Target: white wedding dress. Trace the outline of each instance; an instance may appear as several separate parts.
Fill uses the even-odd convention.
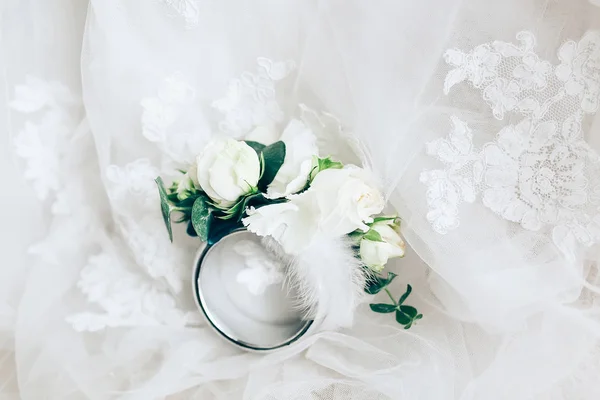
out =
[[[600,224],[600,2],[593,0],[283,0],[28,0],[0,1],[1,136],[3,257],[0,273],[0,399],[200,399],[289,400],[293,399],[568,400],[600,399],[600,277],[598,273]],[[217,131],[240,137],[259,124],[279,123],[292,117],[302,118],[320,134],[321,145],[334,155],[344,151],[344,137],[359,139],[403,222],[403,232],[411,248],[407,257],[388,267],[400,275],[394,284],[400,293],[408,282],[415,288],[412,300],[425,317],[407,332],[390,319],[360,306],[352,329],[319,333],[269,356],[239,352],[215,335],[199,315],[190,293],[191,263],[197,242],[178,229],[171,245],[161,220],[154,177],[173,177]]]

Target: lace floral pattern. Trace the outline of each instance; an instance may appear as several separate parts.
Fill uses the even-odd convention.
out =
[[[142,326],[157,325],[184,326],[187,319],[186,314],[177,308],[174,298],[169,294],[157,288],[152,281],[140,274],[136,274],[123,267],[119,258],[114,257],[107,253],[101,253],[90,258],[87,265],[82,270],[78,286],[85,295],[90,303],[97,304],[103,312],[85,312],[71,315],[67,319],[76,331],[97,331],[106,327],[129,326]]]
[[[212,106],[224,115],[224,120],[218,125],[222,131],[234,137],[238,138],[248,133],[252,127],[264,125],[272,125],[282,122],[284,114],[276,98],[275,83],[285,78],[296,67],[292,61],[282,62],[274,62],[265,58],[259,58],[257,62],[259,67],[257,73],[244,72],[240,78],[232,80],[225,97],[214,102]]]
[[[158,89],[156,96],[142,99],[141,104],[143,110],[141,119],[142,131],[143,136],[149,141],[156,144],[162,154],[172,161],[175,160],[189,163],[193,162],[193,158],[200,150],[204,143],[202,139],[208,129],[201,118],[195,98],[195,91],[180,73],[175,73],[164,80]]]
[[[78,99],[63,85],[58,82],[47,82],[36,77],[28,76],[25,84],[16,86],[14,99],[10,102],[10,106],[13,110],[22,114],[27,118],[21,131],[15,136],[14,143],[16,152],[25,162],[25,178],[30,180],[37,195],[42,200],[47,198],[52,193],[57,193],[65,178],[61,175],[60,166],[67,154],[69,142],[79,121],[75,117],[80,106]]]
[[[522,228],[531,231],[548,231],[558,248],[569,258],[575,257],[578,243],[588,246],[600,242],[600,166],[598,154],[584,141],[582,125],[585,115],[597,111],[600,94],[600,32],[586,33],[579,42],[568,41],[559,48],[558,55],[561,64],[555,67],[534,54],[535,38],[529,31],[517,34],[518,45],[498,41],[478,46],[470,54],[450,49],[446,54],[446,61],[454,67],[447,75],[444,88],[446,93],[456,84],[466,81],[482,91],[482,95],[497,119],[503,119],[507,112],[515,112],[525,116],[519,123],[506,126],[498,132],[495,139],[476,149],[473,144],[473,133],[466,123],[455,116],[451,117],[453,128],[448,137],[428,143],[427,153],[436,157],[446,165],[444,169],[425,171],[421,174],[421,181],[427,185],[428,219],[436,231],[443,234],[459,226],[459,204],[474,203],[479,195],[483,205],[506,220],[520,224]]]
[[[159,212],[155,212],[156,189],[153,180],[159,172],[146,159],[139,160],[123,167],[109,166],[105,174],[109,198],[115,208],[119,226],[136,262],[124,264],[121,258],[112,256],[108,249],[112,247],[111,241],[122,242],[120,238],[106,232],[100,210],[91,206],[98,203],[94,188],[101,188],[96,169],[83,166],[82,161],[93,157],[92,138],[86,123],[77,117],[82,103],[62,84],[29,77],[24,85],[17,86],[11,108],[25,117],[23,128],[16,136],[14,142],[17,152],[24,160],[26,177],[31,180],[40,199],[54,197],[49,209],[55,217],[44,240],[32,246],[29,251],[38,257],[40,261],[52,265],[60,265],[66,261],[84,258],[92,248],[102,247],[103,251],[90,259],[89,263],[81,270],[78,286],[91,304],[102,312],[84,312],[67,316],[67,321],[77,330],[93,331],[109,327],[165,324],[179,327],[194,319],[180,309],[175,298],[167,288],[177,293],[181,288],[182,278],[179,274],[184,265],[189,265],[189,260],[182,260],[179,253],[167,247]],[[132,219],[132,212],[139,212],[143,217]]]

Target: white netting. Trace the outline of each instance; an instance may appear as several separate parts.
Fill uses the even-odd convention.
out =
[[[510,0],[506,1],[448,0],[362,2],[334,0],[311,1],[105,0],[8,1],[0,3],[0,58],[5,96],[0,103],[0,125],[25,159],[21,165],[40,192],[47,192],[44,218],[13,167],[6,166],[6,257],[0,276],[0,393],[30,399],[360,399],[597,399],[598,305],[595,291],[598,255],[594,224],[598,208],[595,153],[600,150],[597,110],[600,80],[597,43],[600,9],[585,0]],[[187,282],[196,243],[181,230],[175,231],[175,245],[168,244],[151,181],[157,173],[169,178],[218,130],[236,134],[264,120],[278,122],[304,117],[324,126],[319,139],[329,147],[348,132],[360,139],[394,206],[402,216],[404,232],[412,248],[408,257],[390,267],[401,276],[392,288],[401,293],[407,282],[414,286],[414,303],[426,317],[407,332],[385,317],[360,307],[353,330],[321,333],[280,352],[265,356],[239,353],[213,334],[198,317]],[[518,208],[512,197],[489,198],[485,190],[517,186],[519,191],[539,200]],[[481,175],[478,183],[459,180],[421,182],[423,171],[444,171],[455,166],[456,177]],[[431,187],[462,203],[438,204],[439,213],[432,216]],[[32,262],[21,256],[26,242],[41,237]],[[244,112],[248,98],[260,98],[262,106]],[[548,205],[561,210],[560,219],[542,213]],[[521,181],[505,174],[516,167],[516,174],[532,173]]]

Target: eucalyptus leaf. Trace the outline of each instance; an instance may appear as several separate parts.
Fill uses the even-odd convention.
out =
[[[194,203],[192,209],[191,220],[193,227],[196,232],[198,236],[202,241],[208,241],[210,219],[211,215],[211,210],[208,206],[204,197],[198,197]]]
[[[397,307],[394,305],[382,303],[377,303],[379,304],[371,304],[369,305],[372,311],[373,311],[377,313],[391,313],[395,311],[396,311]]]
[[[262,175],[258,183],[258,187],[261,192],[266,192],[268,186],[273,180],[284,162],[286,154],[286,147],[283,141],[278,141],[266,147],[262,150],[261,155],[264,161],[264,167]]]
[[[411,306],[404,305],[400,305],[400,311],[401,311],[413,319],[416,318],[416,317],[418,313],[417,309]]]
[[[168,200],[168,196],[165,188],[164,183],[161,177],[156,177],[155,181],[157,185],[159,193],[161,205],[161,210],[162,216],[168,232],[170,241],[173,242],[173,237],[171,223],[170,215],[172,208]]]
[[[412,323],[412,318],[411,318],[407,315],[401,311],[396,311],[396,316],[395,314],[396,320],[397,322],[402,325],[407,325]]]
[[[383,278],[382,276],[378,275],[373,276],[368,279],[365,288],[365,292],[372,295],[376,294],[386,287],[394,280],[397,275],[392,272],[388,272],[387,278]]]
[[[374,242],[384,242],[384,241],[381,236],[378,232],[372,229],[370,229],[364,236],[363,238]]]
[[[412,287],[409,285],[407,285],[407,289],[405,293],[399,298],[398,303],[399,304],[403,304],[403,303],[408,297],[412,291]]]
[[[253,148],[258,155],[263,151],[266,146],[264,144],[254,141],[246,140],[245,143],[252,148]]]

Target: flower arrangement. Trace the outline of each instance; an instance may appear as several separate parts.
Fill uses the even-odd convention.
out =
[[[423,316],[413,307],[403,303],[411,293],[411,285],[397,301],[387,288],[397,275],[393,273],[381,274],[389,259],[404,256],[405,244],[399,233],[399,217],[381,215],[386,203],[370,171],[354,165],[346,165],[329,157],[319,157],[316,136],[300,120],[292,119],[282,133],[280,139],[272,143],[249,140],[241,141],[230,138],[218,138],[208,143],[187,171],[181,171],[183,177],[167,188],[159,176],[156,181],[160,195],[162,214],[172,242],[171,216],[175,211],[180,217],[173,222],[187,223],[187,233],[211,244],[233,230],[242,227],[264,238],[264,244],[288,266],[286,272],[299,289],[301,305],[306,308],[308,317],[326,319],[330,328],[348,325],[361,293],[373,295],[383,290],[391,298],[391,304],[369,304],[376,313],[395,313],[396,321],[407,329]],[[259,137],[260,130],[272,129],[268,127],[257,127],[249,137]]]

